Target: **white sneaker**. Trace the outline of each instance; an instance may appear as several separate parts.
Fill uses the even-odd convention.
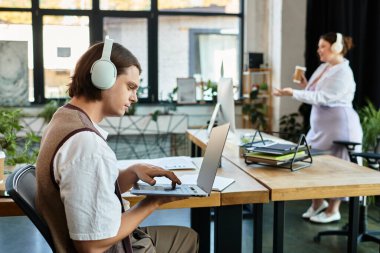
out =
[[[339,211],[329,216],[327,216],[325,212],[321,212],[320,214],[313,216],[310,219],[310,221],[317,223],[328,223],[338,221],[342,218]]]
[[[328,207],[329,204],[328,203],[325,199],[317,210],[314,210],[312,205],[310,206],[306,212],[302,214],[302,218],[308,219],[316,215]]]

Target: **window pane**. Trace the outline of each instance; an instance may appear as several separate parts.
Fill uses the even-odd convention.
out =
[[[201,81],[206,82],[209,80],[217,83],[221,76],[221,72],[224,71],[224,77],[232,77],[235,85],[240,83],[239,61],[240,57],[239,43],[240,37],[239,32],[239,18],[233,17],[208,17],[173,16],[169,17],[159,17],[159,100],[167,100],[169,94],[176,86],[176,79],[179,77],[192,77],[196,78],[197,82]],[[197,99],[201,99],[201,91],[198,87],[197,95]],[[212,100],[211,96],[203,98],[206,100]]]
[[[31,22],[32,16],[30,12],[0,12],[0,42],[5,43],[2,45],[10,46],[14,49],[13,45],[7,44],[8,41],[12,44],[16,44],[15,47],[21,46],[21,50],[17,52],[19,58],[17,59],[13,56],[7,60],[7,56],[2,53],[0,59],[8,63],[0,63],[0,85],[2,86],[0,94],[0,100],[3,100],[2,95],[9,97],[4,93],[16,89],[21,92],[24,88],[18,87],[12,87],[10,86],[18,85],[25,87],[26,98],[31,102],[34,101],[33,76],[33,46],[32,27]],[[28,74],[19,73],[21,69],[21,64],[27,64]],[[21,83],[15,79],[21,80],[18,75],[21,74],[25,76],[24,83]],[[20,42],[25,42],[25,46],[19,45],[24,43],[11,43],[15,41]],[[25,48],[26,52],[24,53],[22,48]]]
[[[180,1],[176,0],[158,0],[158,9],[161,11],[167,11],[190,12],[200,12],[221,13],[240,13],[240,0],[184,0]]]
[[[123,45],[135,55],[139,61],[141,65],[142,71],[140,88],[141,86],[141,92],[139,96],[141,98],[148,98],[148,89],[147,91],[148,83],[148,54],[147,56],[148,48],[147,25],[147,19],[143,18],[104,18],[104,35],[109,35],[114,41],[119,43]]]
[[[40,8],[49,9],[92,9],[92,0],[83,0],[79,1],[75,0],[39,0]]]
[[[43,16],[43,54],[44,68],[45,90],[45,98],[58,98],[67,97],[67,85],[70,81],[71,72],[74,68],[76,63],[79,58],[89,47],[89,18],[84,16]]]
[[[31,0],[16,0],[18,1],[12,0],[1,0],[0,3],[0,7],[13,8],[31,8]]]
[[[100,9],[103,10],[115,10],[124,11],[124,10],[131,11],[137,11],[150,10],[151,6],[151,1],[149,0],[127,0],[129,1],[121,0],[100,0]]]

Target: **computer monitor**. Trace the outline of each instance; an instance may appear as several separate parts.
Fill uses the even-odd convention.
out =
[[[210,136],[212,128],[214,127],[215,122],[217,115],[219,111],[220,105],[218,102],[215,107],[210,120],[209,123],[207,130],[207,135]]]
[[[235,118],[235,105],[233,87],[233,83],[232,78],[221,78],[218,84],[217,95],[218,102],[220,105],[218,116],[218,125],[221,125],[226,123],[230,123],[230,132],[234,133],[235,134],[236,133]]]

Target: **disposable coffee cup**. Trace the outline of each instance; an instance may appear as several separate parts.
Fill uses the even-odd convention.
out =
[[[4,179],[4,174],[5,158],[5,153],[2,151],[0,151],[0,183],[3,183]]]
[[[295,70],[293,77],[293,82],[296,83],[301,83],[302,79],[302,73],[303,75],[306,70],[306,67],[298,66],[297,67],[296,65]]]

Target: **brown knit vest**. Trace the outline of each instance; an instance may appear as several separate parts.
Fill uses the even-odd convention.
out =
[[[67,103],[64,107],[59,108],[53,117],[47,128],[44,132],[41,143],[40,150],[36,165],[37,188],[36,205],[37,209],[48,225],[55,245],[56,252],[76,252],[73,242],[70,238],[67,223],[64,207],[60,197],[59,187],[56,183],[54,178],[53,161],[58,150],[70,137],[79,132],[86,131],[91,131],[103,138],[93,125],[89,117],[80,109]],[[133,251],[128,237],[115,245],[106,251],[108,253],[129,253]],[[120,192],[117,183],[115,183],[115,192],[121,201]]]

